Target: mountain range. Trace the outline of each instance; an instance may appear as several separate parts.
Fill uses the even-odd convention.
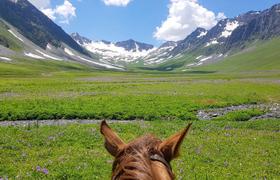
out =
[[[249,50],[257,43],[271,40],[280,37],[280,4],[277,4],[266,10],[262,11],[251,11],[240,15],[234,18],[229,18],[221,20],[212,28],[207,30],[202,28],[198,28],[184,39],[176,42],[166,42],[158,47],[130,39],[125,41],[113,42],[104,40],[94,41],[77,33],[69,35],[61,28],[30,3],[26,0],[0,0],[0,57],[10,59],[17,56],[41,60],[74,61],[92,66],[101,69],[126,70],[133,66],[142,69],[169,71],[180,69],[185,70],[218,62],[224,59]]]

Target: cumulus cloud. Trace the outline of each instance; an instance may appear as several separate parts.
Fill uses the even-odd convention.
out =
[[[124,7],[128,5],[132,0],[102,0],[106,5],[111,6],[123,6]]]
[[[55,10],[54,10],[50,8],[45,8],[47,9],[41,9],[42,12],[51,19],[54,20],[56,19],[56,14]]]
[[[76,8],[67,0],[65,0],[64,3],[64,4],[57,6],[54,11],[55,11],[55,15],[56,13],[59,19],[60,17],[60,22],[63,23],[69,24],[69,20],[74,17],[76,17]]]
[[[217,15],[213,12],[205,8],[198,3],[198,0],[170,0],[169,10],[169,14],[166,20],[162,22],[161,26],[156,28],[154,35],[155,38],[159,40],[174,41],[182,40],[183,39],[197,28],[199,27],[207,29],[211,28],[218,23],[216,22],[226,17],[222,12]]]
[[[52,20],[58,20],[58,22],[66,24],[69,24],[70,20],[74,17],[76,17],[76,9],[73,5],[69,0],[64,0],[64,3],[60,5],[57,5],[56,8],[50,8],[50,0],[31,0],[29,1],[33,4]]]
[[[29,0],[31,3],[39,9],[42,9],[46,8],[50,6],[50,0]]]

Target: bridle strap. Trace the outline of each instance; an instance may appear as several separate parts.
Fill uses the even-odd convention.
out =
[[[151,161],[156,161],[160,162],[166,166],[171,172],[172,170],[172,169],[170,165],[164,158],[157,154],[153,154],[155,155],[151,155],[150,158]]]

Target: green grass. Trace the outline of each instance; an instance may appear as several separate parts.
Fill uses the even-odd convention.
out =
[[[280,161],[278,154],[280,153],[280,135],[279,137],[280,123],[278,120],[265,120],[267,121],[241,122],[230,122],[222,121],[202,122],[198,121],[194,123],[192,130],[183,144],[180,157],[172,162],[173,169],[178,179],[278,179],[280,175],[279,165]],[[110,179],[112,159],[103,146],[103,140],[99,132],[98,125],[70,125],[68,126],[19,127],[0,127],[0,148],[0,177],[7,177],[10,179]],[[139,122],[124,124],[114,124],[112,126],[120,135],[126,141],[132,140],[141,135],[151,132],[161,138],[166,138],[177,131],[185,127],[188,122],[182,121],[167,121],[163,124],[161,120],[151,122]],[[36,170],[37,165],[50,171],[47,175],[41,172]]]
[[[279,83],[275,83],[274,79],[280,76],[276,73],[238,74],[227,74],[182,73],[181,74],[169,73],[140,73],[118,72],[98,71],[77,63],[69,62],[47,61],[24,59],[16,59],[16,61],[9,63],[0,63],[0,120],[65,119],[126,119],[130,120],[135,119],[153,120],[154,119],[167,119],[196,120],[196,110],[214,107],[222,107],[231,105],[280,102],[280,98]]]
[[[193,55],[186,55],[182,57],[175,58],[169,61],[167,61],[161,64],[152,66],[150,67],[140,67],[136,68],[139,72],[139,70],[154,71],[168,71],[166,72],[170,71],[174,71],[176,69],[180,68],[186,64],[187,63],[193,62],[193,59],[195,59]]]
[[[218,117],[213,120],[232,121],[247,121],[254,117],[259,116],[265,114],[265,111],[257,109],[249,109],[245,110],[242,110],[230,112],[223,116]]]
[[[196,120],[196,110],[214,107],[222,107],[231,105],[248,104],[280,102],[280,97],[279,84],[271,82],[265,83],[252,80],[245,81],[233,79],[229,80],[217,79],[211,80],[196,80],[185,77],[168,77],[161,79],[157,77],[139,77],[135,74],[117,74],[110,76],[110,74],[96,73],[89,77],[52,77],[24,78],[20,79],[16,78],[2,78],[0,81],[0,120],[62,119],[115,119],[117,120],[126,119],[130,120],[135,119],[151,120],[156,119],[169,119]]]
[[[12,62],[0,62],[0,77],[36,77],[49,76],[53,74],[53,73],[62,72],[65,76],[65,74],[70,73],[81,72],[86,73],[94,71],[94,68],[88,67],[88,66],[71,61],[65,61],[43,60],[36,60],[28,58],[24,58],[14,57]]]

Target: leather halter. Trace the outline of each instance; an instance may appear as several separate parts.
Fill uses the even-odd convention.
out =
[[[153,154],[155,155],[151,155],[150,158],[151,161],[156,161],[160,162],[166,166],[171,172],[172,170],[172,169],[170,165],[171,164],[167,162],[164,158],[157,154]]]

